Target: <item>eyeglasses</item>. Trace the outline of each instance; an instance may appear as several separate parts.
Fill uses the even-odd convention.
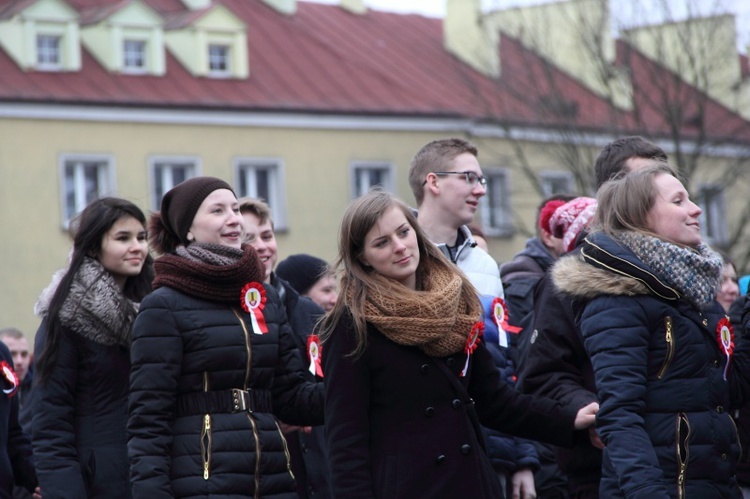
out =
[[[462,172],[430,172],[436,175],[465,175],[465,180],[470,186],[474,187],[478,182],[482,187],[486,188],[487,184],[487,180],[486,177],[480,176],[474,172],[470,171],[466,171]],[[425,180],[422,185],[423,186],[428,182]]]

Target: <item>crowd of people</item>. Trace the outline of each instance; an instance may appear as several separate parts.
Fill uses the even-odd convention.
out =
[[[293,254],[280,262],[271,210],[263,200],[237,197],[230,183],[202,175],[180,183],[164,194],[159,211],[148,216],[128,200],[109,197],[92,201],[71,224],[73,243],[67,266],[54,274],[33,308],[40,321],[32,352],[22,331],[0,328],[0,498],[145,498],[271,497],[276,499],[462,497],[495,499],[724,498],[750,497],[750,432],[750,343],[741,340],[750,317],[732,260],[701,240],[700,207],[694,204],[663,149],[640,137],[622,137],[604,147],[594,164],[598,190],[595,197],[558,195],[543,200],[537,209],[536,234],[514,258],[501,266],[488,254],[485,235],[473,219],[487,188],[474,144],[459,138],[433,140],[416,153],[407,175],[417,207],[377,188],[350,202],[341,220],[336,260],[331,263],[310,254]]]

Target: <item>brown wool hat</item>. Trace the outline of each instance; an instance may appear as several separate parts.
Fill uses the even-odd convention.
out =
[[[162,222],[167,230],[173,234],[184,245],[188,245],[187,235],[196,213],[205,198],[215,190],[227,189],[235,193],[229,184],[219,178],[202,176],[189,179],[175,186],[164,195],[161,204],[161,214]]]

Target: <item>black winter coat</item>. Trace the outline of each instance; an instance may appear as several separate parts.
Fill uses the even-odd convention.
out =
[[[127,348],[117,345],[108,346],[94,341],[87,336],[94,333],[83,331],[75,332],[64,326],[54,371],[44,383],[37,383],[33,390],[32,424],[34,453],[40,484],[45,498],[130,498],[130,490],[126,444],[127,401],[130,358]],[[47,321],[43,320],[35,336],[35,358],[41,357],[47,332]]]
[[[18,418],[19,412],[19,400],[18,392],[9,397],[7,394],[0,392],[0,499],[12,498],[14,480],[17,485],[24,487],[30,492],[36,487],[37,483],[32,456],[31,444],[27,435],[23,432]],[[13,365],[12,356],[7,346],[0,341],[0,361]],[[9,389],[4,383],[0,382],[3,389]]]
[[[737,431],[730,414],[733,405],[744,401],[750,391],[750,350],[742,343],[735,351],[727,381],[723,376],[727,360],[717,343],[717,323],[726,316],[718,302],[706,310],[699,310],[668,286],[631,251],[603,233],[588,235],[582,247],[582,259],[561,259],[553,270],[556,285],[576,298],[574,308],[587,351],[591,358],[601,405],[597,418],[597,429],[605,445],[600,493],[602,498],[736,498],[741,497],[735,476],[735,467],[740,454]]]
[[[519,370],[517,388],[524,393],[552,398],[570,407],[581,408],[597,400],[593,369],[574,318],[571,298],[557,290],[548,272],[539,283],[534,315],[533,332],[529,340],[524,361]],[[602,451],[593,446],[588,438],[581,438],[571,449],[555,447],[556,459],[559,469],[566,474],[572,488],[581,483],[598,483],[601,476]],[[577,258],[574,254],[562,258]]]
[[[286,442],[275,416],[290,424],[303,425],[323,424],[323,385],[305,382],[303,365],[277,294],[271,286],[264,285],[267,299],[263,313],[268,329],[266,334],[254,334],[249,314],[237,307],[192,297],[168,287],[160,288],[145,298],[133,328],[131,390],[129,405],[128,441],[134,497],[148,499],[180,497],[253,497],[296,498]],[[242,411],[242,399],[249,407]],[[250,395],[240,394],[244,388]]]
[[[350,499],[363,498],[440,498],[465,497],[475,499],[503,497],[498,480],[485,451],[480,424],[527,438],[538,438],[565,445],[571,444],[575,414],[550,401],[522,395],[502,381],[490,354],[482,342],[473,354],[466,377],[458,377],[466,362],[465,354],[442,358],[430,358],[418,348],[396,344],[384,336],[372,325],[368,325],[368,343],[363,355],[356,360],[349,356],[355,345],[351,318],[346,314],[322,348],[326,390],[326,426],[334,493],[335,497]]]

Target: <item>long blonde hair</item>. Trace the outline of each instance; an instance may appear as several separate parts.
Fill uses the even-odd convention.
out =
[[[361,259],[364,249],[366,235],[387,211],[396,206],[402,213],[415,232],[420,255],[420,260],[416,271],[418,287],[422,277],[432,270],[441,267],[454,272],[458,272],[454,266],[428,238],[418,224],[415,216],[407,205],[390,194],[376,188],[350,203],[342,218],[338,243],[338,256],[334,264],[334,268],[339,278],[339,297],[333,309],[324,316],[321,322],[321,338],[324,343],[332,335],[335,328],[347,310],[351,313],[354,324],[356,346],[351,355],[356,358],[362,354],[367,344],[367,329],[364,311],[364,307],[369,291],[388,286],[387,294],[398,299],[401,295],[405,299],[412,297],[413,291],[394,281],[384,278],[371,268],[363,265]],[[466,277],[459,271],[466,296],[473,300],[478,300],[475,290]]]

